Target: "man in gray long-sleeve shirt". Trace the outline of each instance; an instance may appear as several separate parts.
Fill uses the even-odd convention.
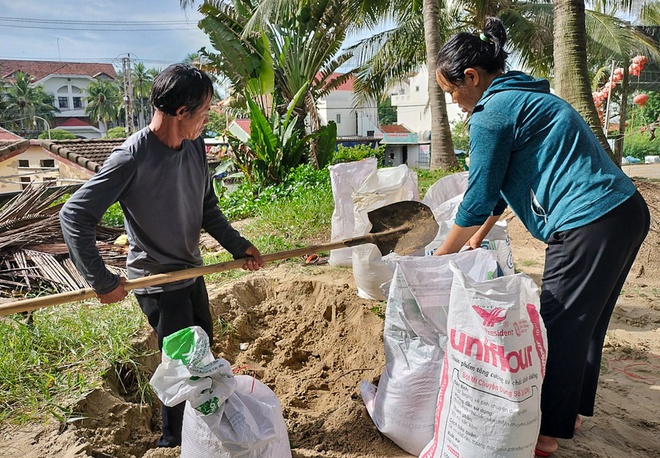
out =
[[[258,249],[233,229],[219,209],[211,184],[203,141],[200,136],[208,119],[213,89],[211,79],[197,68],[175,63],[156,77],[152,86],[151,102],[155,110],[153,119],[149,126],[134,134],[112,153],[99,172],[84,185],[69,199],[60,212],[61,226],[72,260],[93,287],[102,303],[111,303],[125,298],[124,279],[112,274],[103,263],[95,244],[95,227],[109,206],[118,201],[124,213],[129,249],[127,260],[128,277],[132,279],[202,265],[199,243],[201,229],[205,230],[236,258],[247,258],[243,269],[258,270],[264,263]],[[158,335],[160,347],[164,337],[185,327],[198,325],[206,331],[212,344],[213,325],[203,276],[158,286],[135,290],[137,300]],[[162,410],[163,428],[157,445],[168,447],[180,445],[184,404]]]

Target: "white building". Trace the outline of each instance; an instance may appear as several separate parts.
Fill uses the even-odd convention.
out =
[[[347,81],[342,84],[324,98],[320,99],[317,107],[322,124],[326,125],[330,121],[334,121],[337,125],[337,137],[375,137],[383,134],[379,128],[377,107],[375,101],[366,106],[361,104],[356,104],[354,94],[353,86],[354,78],[350,77]],[[330,78],[331,81],[340,76],[340,73],[334,73]]]
[[[392,89],[391,94],[391,105],[397,107],[397,123],[403,126],[408,130],[418,134],[420,142],[430,141],[431,131],[431,114],[428,102],[428,69],[424,66],[418,72],[403,80]],[[450,123],[465,119],[465,115],[458,106],[457,104],[452,103],[451,96],[446,94],[447,113]]]
[[[322,126],[333,120],[337,126],[337,142],[347,145],[363,143],[375,144],[384,136],[378,126],[378,113],[376,103],[372,102],[367,105],[356,104],[353,89],[354,78],[350,77],[347,81],[340,85],[326,96],[318,101],[317,108]],[[235,119],[228,127],[228,131],[244,142],[248,140],[250,135],[250,119]],[[329,78],[331,82],[342,74],[335,73]]]
[[[29,75],[32,79],[32,85],[43,87],[46,93],[53,95],[55,99],[54,105],[60,112],[54,111],[54,121],[50,127],[66,130],[80,137],[91,138],[98,138],[102,136],[101,130],[90,122],[84,112],[86,105],[87,90],[89,83],[97,79],[115,80],[117,76],[113,64],[64,62],[58,61],[2,60],[0,60],[0,79],[5,85],[13,80],[16,73],[20,71]]]

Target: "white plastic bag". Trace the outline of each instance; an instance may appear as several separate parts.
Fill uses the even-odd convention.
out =
[[[452,260],[470,277],[480,281],[493,278],[497,269],[494,253],[483,250],[476,250],[439,257],[421,257],[401,256],[390,259],[396,266],[387,304],[383,337],[386,363],[377,388],[367,381],[363,381],[360,387],[368,413],[379,430],[407,452],[418,455],[433,436],[436,405],[442,364],[447,338],[446,320],[453,274],[449,265]]]
[[[547,341],[545,328],[540,317],[538,288],[532,279],[523,274],[511,275],[484,282],[474,282],[461,272],[457,265],[452,265],[454,276],[451,292],[448,321],[449,341],[445,354],[437,405],[434,436],[421,454],[420,458],[458,457],[483,458],[530,458],[533,454],[540,427],[540,393],[545,370]]]
[[[454,222],[458,208],[461,202],[468,183],[468,172],[461,172],[442,177],[430,186],[422,199],[422,203],[426,204],[433,212],[435,219],[439,226],[438,232],[435,238],[425,249],[426,254],[431,254],[446,238]]]
[[[223,359],[215,359],[210,351],[208,337],[202,328],[194,326],[183,329],[164,338],[163,343],[162,361],[149,382],[163,404],[171,407],[187,401],[186,414],[194,413],[197,417],[184,419],[184,423],[196,425],[185,431],[186,437],[182,437],[182,458],[218,456],[255,458],[260,457],[291,457],[286,429],[279,402],[274,393],[265,385],[234,376],[228,362]],[[215,435],[216,441],[210,440]]]
[[[367,158],[360,161],[336,164],[329,167],[334,203],[334,208],[331,221],[331,238],[333,242],[353,237],[355,221],[353,199],[352,195],[363,183],[370,174],[377,170],[377,158]],[[328,261],[331,266],[351,266],[352,249],[347,247],[331,250]]]
[[[419,201],[419,195],[417,183],[417,175],[404,164],[395,167],[379,169],[373,172],[353,195],[355,221],[353,237],[367,234],[371,229],[371,224],[368,219],[368,212],[392,203],[408,200]],[[353,247],[352,260],[353,272],[357,287],[359,296],[366,299],[379,300],[386,300],[381,290],[381,285],[391,280],[393,273],[382,260],[382,255],[376,247],[370,244]]]
[[[266,439],[260,443],[255,443],[248,449],[242,449],[234,444],[230,444],[227,439],[223,441],[214,433],[205,416],[195,409],[187,402],[185,407],[182,433],[181,458],[206,458],[213,457],[224,458],[243,457],[248,458],[271,457],[292,457],[285,422],[279,420],[281,416],[281,407],[275,394],[268,386],[250,376],[244,375],[235,375],[236,385],[236,393],[240,393],[242,399],[251,399],[256,400],[256,406],[261,408],[263,416],[276,416],[278,421],[274,422],[275,440]],[[224,452],[230,448],[234,448],[233,452]]]

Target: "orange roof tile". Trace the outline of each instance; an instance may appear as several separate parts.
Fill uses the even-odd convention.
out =
[[[411,133],[411,132],[401,125],[397,125],[395,124],[393,125],[382,125],[380,126],[380,130],[385,133],[407,133],[405,134]]]
[[[9,141],[22,140],[22,137],[19,136],[1,127],[0,128],[0,140],[5,141]]]
[[[49,151],[84,167],[93,172],[97,172],[115,148],[124,143],[125,139],[74,139],[70,140],[54,140],[50,141],[44,140],[40,142],[41,146],[45,149]]]
[[[105,74],[114,79],[118,78],[116,72],[112,64],[97,63],[84,63],[53,61],[10,60],[0,60],[0,79],[12,79],[15,72],[20,71],[28,74],[38,81],[51,74],[68,75],[77,75],[94,77],[100,74]]]
[[[63,127],[61,126],[68,127],[96,127],[78,118],[69,118],[64,121],[59,123],[58,123],[57,127]]]

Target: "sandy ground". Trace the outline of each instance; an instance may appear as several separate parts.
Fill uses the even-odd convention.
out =
[[[383,321],[378,309],[384,304],[357,298],[351,269],[325,265],[305,267],[289,263],[257,272],[222,287],[209,286],[213,311],[231,325],[231,331],[223,336],[217,333],[214,352],[230,361],[235,367],[248,366],[244,372],[253,374],[273,388],[282,404],[295,458],[365,458],[410,456],[377,431],[366,412],[359,391],[361,379],[376,382],[384,366],[382,337]],[[587,419],[573,440],[560,441],[560,449],[554,457],[642,458],[660,456],[660,312],[660,184],[637,181],[638,186],[651,207],[653,216],[652,229],[632,270],[616,308],[607,337],[595,416]],[[178,449],[154,449],[158,432],[158,410],[127,401],[131,394],[119,389],[117,381],[108,380],[107,386],[92,393],[75,407],[87,418],[68,424],[28,425],[19,429],[5,427],[0,433],[0,457],[118,457],[139,457],[160,458],[180,456]],[[517,270],[527,273],[538,282],[543,268],[544,244],[532,239],[513,215],[508,214],[509,228]],[[137,345],[152,346],[155,342],[151,333],[146,333]],[[158,361],[157,355],[144,363],[146,372],[153,371]],[[241,344],[247,344],[247,350],[240,350]]]

